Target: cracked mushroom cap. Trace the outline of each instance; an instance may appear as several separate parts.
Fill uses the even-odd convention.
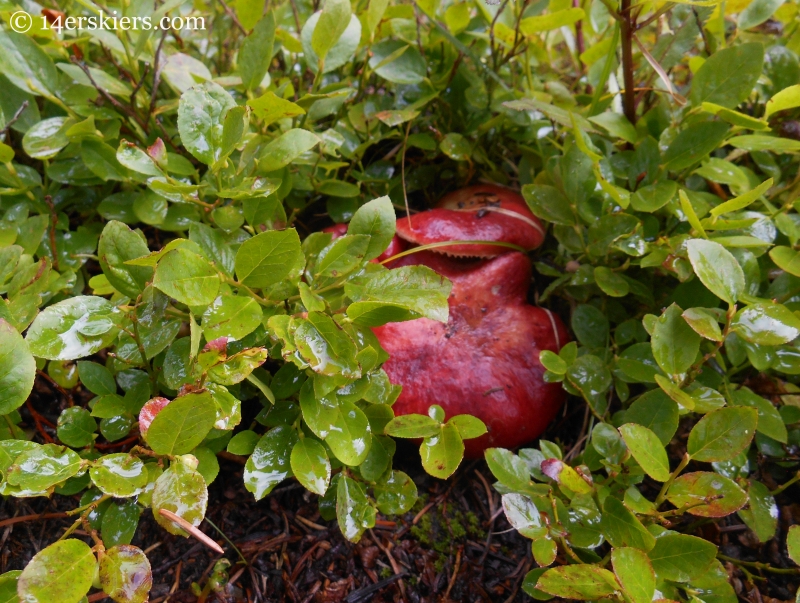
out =
[[[397,220],[397,234],[402,239],[416,245],[453,241],[486,241],[487,245],[469,244],[454,245],[436,249],[438,253],[459,257],[491,258],[507,252],[510,248],[491,244],[497,242],[510,243],[528,251],[540,246],[544,238],[544,229],[540,222],[530,211],[521,195],[514,191],[498,185],[480,184],[455,191],[442,198],[436,208]]]

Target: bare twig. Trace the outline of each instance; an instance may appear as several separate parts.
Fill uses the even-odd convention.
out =
[[[182,528],[199,541],[207,546],[219,554],[224,554],[224,550],[214,541],[193,525],[176,514],[166,509],[159,509],[159,513]]]

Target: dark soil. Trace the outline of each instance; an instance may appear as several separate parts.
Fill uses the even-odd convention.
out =
[[[238,552],[206,521],[200,528],[225,549],[230,581],[224,589],[203,599],[193,594],[192,582],[204,586],[220,556],[195,540],[172,536],[157,526],[148,510],[142,516],[133,543],[146,551],[154,573],[151,603],[244,602],[292,601],[297,603],[406,601],[410,602],[471,601],[508,602],[530,600],[520,588],[525,574],[534,566],[529,542],[510,527],[502,512],[499,495],[490,487],[494,480],[483,461],[466,461],[450,481],[436,480],[422,472],[416,447],[401,442],[394,463],[416,480],[421,497],[414,510],[402,517],[383,518],[355,545],[344,540],[335,522],[320,519],[316,498],[291,479],[259,503],[242,487],[242,464],[222,458],[220,474],[211,487],[207,516],[237,548]],[[0,573],[23,568],[34,554],[57,539],[74,521],[60,514],[78,506],[78,497],[54,496],[50,499],[6,499],[0,505]],[[728,557],[791,568],[782,547],[788,525],[800,522],[800,504],[793,504],[795,487],[779,496],[782,520],[777,538],[761,546],[734,514],[716,524],[699,522],[690,532],[715,542]],[[793,600],[800,578],[796,575],[774,575],[748,565],[749,575],[728,562],[733,585],[742,601],[765,603]],[[544,437],[561,442],[567,451],[580,442],[585,427],[583,402],[572,400]],[[106,599],[101,592],[89,596],[89,602]],[[90,541],[87,534],[79,530],[72,535]],[[23,409],[23,416],[33,428],[32,416]],[[12,524],[8,518],[32,516]]]

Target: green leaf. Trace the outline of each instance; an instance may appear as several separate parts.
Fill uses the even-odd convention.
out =
[[[191,393],[177,398],[161,409],[152,421],[145,434],[145,439],[152,450],[161,455],[178,455],[188,453],[203,440],[213,426],[215,418],[215,406],[209,393]]]
[[[54,444],[47,444],[22,452],[7,471],[6,479],[9,484],[31,492],[42,492],[47,490],[77,474],[81,468],[82,460],[77,454],[68,448]]]
[[[396,84],[412,85],[421,83],[426,75],[426,62],[416,48],[401,40],[385,39],[372,46],[372,56],[369,61],[369,67],[383,79]]]
[[[526,538],[537,539],[547,534],[547,527],[543,524],[540,512],[536,506],[530,498],[521,494],[515,493],[502,494],[502,506],[506,517],[511,526]]]
[[[25,133],[22,142],[23,148],[30,158],[42,160],[53,158],[65,147],[70,143],[65,131],[73,124],[67,117],[53,117],[39,122]]]
[[[273,11],[269,11],[256,24],[252,31],[243,41],[238,53],[237,64],[242,77],[242,83],[246,90],[254,90],[258,88],[268,71],[269,66],[272,59],[276,25]]]
[[[124,544],[108,548],[100,559],[99,566],[99,578],[103,591],[117,603],[145,603],[148,599],[153,580],[150,564],[146,556],[142,550],[134,546]]]
[[[691,507],[686,510],[689,514],[705,517],[723,517],[735,512],[743,507],[747,501],[747,494],[731,479],[714,472],[693,472],[679,476],[673,483],[667,493],[667,499],[678,508]]]
[[[576,217],[567,198],[554,186],[539,184],[528,184],[522,187],[522,193],[528,206],[536,216],[548,222],[568,226],[576,224]]]
[[[716,410],[704,416],[694,427],[690,433],[687,448],[688,452],[694,460],[708,462],[718,462],[732,459],[748,446],[754,437],[758,421],[758,414],[755,409],[743,407],[732,407]]]
[[[644,212],[651,213],[660,209],[673,200],[678,190],[677,184],[673,181],[662,181],[637,189],[630,199],[631,206],[634,210]]]
[[[794,251],[791,247],[777,246],[770,250],[769,254],[770,258],[774,261],[777,266],[786,272],[795,276],[800,276],[800,252]]]
[[[115,394],[117,390],[116,382],[110,371],[104,366],[95,362],[83,361],[78,361],[77,366],[80,380],[82,385],[92,393],[99,396],[111,394]]]
[[[220,278],[218,273],[205,258],[182,247],[167,252],[160,260],[156,268],[153,282],[154,286],[181,303],[192,306],[199,306],[211,304],[217,296],[220,284]]]
[[[677,172],[690,167],[704,158],[721,144],[728,134],[729,126],[725,123],[717,121],[709,121],[693,125],[679,133],[671,143],[664,155],[665,168],[670,171]]]
[[[472,439],[480,437],[488,432],[486,425],[479,419],[471,415],[464,414],[451,417],[446,423],[454,425],[457,429],[462,439]]]
[[[668,481],[670,474],[669,463],[666,452],[661,442],[656,434],[646,427],[632,423],[628,423],[618,428],[621,434],[633,456],[645,472],[656,481],[663,482]]]
[[[143,497],[147,496],[143,492],[137,498],[136,502],[132,499],[114,501],[102,512],[101,530],[102,538],[105,546],[128,545],[132,540],[138,527],[141,511],[139,504],[144,504]],[[148,486],[151,491],[154,487],[155,477],[148,472]]]
[[[305,437],[299,440],[292,449],[290,460],[292,471],[300,483],[309,490],[321,496],[325,494],[330,483],[331,471],[331,465],[324,447],[321,443],[309,437]]]
[[[374,527],[376,514],[375,508],[371,506],[364,489],[363,485],[344,475],[338,480],[336,500],[336,516],[343,535],[352,542],[358,542],[361,536],[365,530]]]
[[[735,331],[739,337],[751,343],[762,345],[774,346],[789,343],[800,335],[800,319],[791,311],[781,304],[770,304],[758,303],[743,308],[737,312],[731,323],[731,329]]]
[[[48,307],[37,316],[27,333],[26,340],[32,354],[37,357],[52,360],[73,360],[91,355],[110,344],[119,330],[113,325],[119,311],[106,299],[94,296],[76,296],[64,300]],[[99,333],[93,327],[93,322],[102,320],[110,324],[105,332]]]
[[[91,588],[96,566],[96,560],[89,546],[81,541],[69,538],[50,545],[35,555],[24,569],[18,579],[18,593],[21,600],[30,603],[75,603],[83,598]]]
[[[685,582],[702,575],[715,560],[718,548],[712,543],[697,537],[674,533],[668,533],[656,539],[656,545],[648,554],[657,577],[662,580],[669,580],[677,582]]]
[[[97,423],[92,417],[89,411],[79,406],[75,406],[66,409],[59,415],[57,429],[57,434],[60,441],[69,446],[76,448],[87,446],[94,440],[94,434],[97,429]]]
[[[298,319],[294,335],[294,340],[299,354],[316,373],[329,376],[340,375],[349,379],[356,379],[361,377],[361,371],[356,358],[357,350],[355,344],[345,331],[328,315],[320,312],[309,312],[306,319]]]
[[[600,524],[600,528],[613,547],[631,547],[645,551],[650,551],[655,545],[655,538],[647,530],[631,511],[627,509],[621,501],[613,496],[608,496],[604,502],[602,518]]]
[[[203,332],[207,341],[211,341],[222,337],[226,337],[236,340],[240,340],[253,331],[262,323],[263,315],[260,304],[250,297],[223,294],[215,299],[203,314],[202,322]]]
[[[695,361],[699,351],[701,341],[701,337],[683,320],[681,308],[673,303],[662,314],[655,323],[652,335],[651,344],[654,358],[662,369],[668,374],[677,375],[685,373]]]
[[[715,218],[719,216],[746,208],[761,197],[765,192],[771,188],[773,184],[771,177],[753,189],[748,191],[743,194],[725,202],[711,209],[710,215]]]
[[[396,417],[387,424],[384,431],[388,435],[393,437],[408,438],[419,438],[432,437],[438,435],[442,424],[426,415],[416,414],[409,414]]]
[[[456,426],[448,423],[442,426],[439,434],[425,438],[420,448],[423,468],[430,474],[441,479],[446,479],[453,474],[463,459],[464,447],[463,441]]]
[[[93,483],[100,491],[118,498],[123,498],[135,496],[143,491],[148,482],[148,473],[142,461],[126,453],[117,453],[103,456],[90,468],[89,472]]]
[[[324,439],[330,447],[335,456],[343,463],[350,466],[360,465],[368,455],[371,443],[369,422],[363,411],[352,403],[339,399],[336,411],[332,416],[330,431]]]
[[[0,317],[0,415],[7,415],[21,406],[31,393],[36,374],[36,362],[28,348],[28,345],[16,329]]]
[[[401,471],[390,471],[373,486],[376,499],[377,508],[384,514],[396,515],[408,512],[416,502],[418,497],[417,488],[414,482],[408,475]]]
[[[613,573],[597,566],[580,564],[578,565],[567,565],[549,569],[541,575],[536,585],[537,589],[556,596],[576,600],[591,600],[606,597],[614,593],[619,588]]]
[[[0,72],[17,87],[26,92],[36,95],[52,95],[58,88],[58,73],[51,58],[31,37],[4,29],[0,33]]]
[[[738,511],[739,516],[754,533],[760,542],[765,543],[775,536],[777,528],[779,512],[776,502],[769,489],[762,482],[750,478],[748,492],[748,507]]]
[[[611,559],[614,572],[623,590],[628,596],[632,603],[648,603],[653,600],[656,587],[656,577],[651,563],[646,553],[638,549],[629,547],[614,548],[611,552]]]
[[[747,5],[740,13],[738,19],[738,25],[739,29],[744,30],[750,29],[759,25],[766,21],[783,5],[785,0],[755,0]]]
[[[256,500],[260,500],[270,493],[274,487],[286,478],[292,476],[291,461],[291,452],[298,439],[296,432],[290,426],[278,426],[266,433],[259,441],[253,453],[247,461],[244,472],[244,480],[246,489],[254,494]]]
[[[249,100],[246,104],[252,109],[254,114],[263,122],[263,126],[265,127],[281,119],[297,117],[306,113],[304,109],[298,105],[282,98],[269,90],[265,94],[258,98]]]
[[[446,323],[449,315],[448,297],[451,289],[450,281],[424,266],[406,266],[392,270],[383,270],[356,277],[345,283],[345,293],[354,302],[348,308],[347,315],[357,324],[365,326],[378,326],[386,323],[422,317]],[[400,311],[385,313],[385,308],[392,308]]]
[[[236,277],[245,285],[256,288],[266,288],[283,280],[293,272],[298,265],[302,266],[304,257],[296,230],[292,229],[281,231],[272,231],[264,232],[244,241],[237,252],[235,262]]]
[[[365,258],[365,254],[370,243],[370,238],[366,235],[345,235],[334,240],[321,251],[313,270],[315,279],[326,278],[340,278],[356,270]]]
[[[769,119],[769,117],[775,113],[786,110],[800,107],[800,84],[796,84],[788,87],[780,91],[771,98],[766,104],[764,119]]]
[[[638,140],[638,135],[635,128],[625,116],[615,112],[609,111],[588,118],[589,120],[605,129],[610,135],[624,140],[630,143],[634,143]]]
[[[712,312],[702,308],[689,308],[683,312],[682,316],[687,323],[696,333],[705,338],[714,341],[719,342],[724,341],[717,318]]]
[[[774,136],[760,135],[743,135],[730,138],[727,143],[736,148],[751,151],[768,151],[779,154],[800,152],[800,141],[791,139]]]
[[[604,266],[599,266],[594,268],[594,274],[595,282],[602,291],[608,295],[614,297],[625,297],[631,291],[628,283],[623,276],[613,271],[609,268]]]
[[[734,304],[745,290],[745,280],[743,270],[734,256],[719,243],[701,239],[691,239],[686,244],[689,259],[698,278],[715,295],[730,304]]]
[[[737,106],[749,96],[761,74],[764,57],[764,46],[760,43],[747,43],[731,46],[717,51],[702,65],[693,78],[690,99],[693,105],[698,107],[704,102],[711,102],[731,109]]]
[[[152,506],[153,516],[159,525],[172,534],[187,537],[188,533],[159,512],[161,508],[174,513],[195,527],[201,523],[205,515],[208,499],[208,493],[206,483],[202,475],[178,458],[170,463],[170,467],[157,478],[152,495]]]
[[[0,603],[19,603],[19,600],[17,592],[17,585],[21,570],[11,570],[0,575]]]
[[[571,324],[573,330],[579,342],[588,347],[601,347],[605,346],[609,333],[609,323],[607,317],[598,309],[592,305],[582,304],[575,308],[572,315]]]
[[[365,260],[371,260],[379,256],[388,246],[394,237],[396,228],[396,218],[394,209],[388,195],[370,201],[359,208],[351,219],[348,229],[348,235],[367,235],[371,237],[364,256]]]
[[[266,172],[274,172],[290,164],[301,155],[310,150],[320,142],[319,137],[309,131],[301,129],[290,129],[279,137],[268,144],[261,151],[258,164],[261,171]]]
[[[141,234],[130,229],[127,225],[115,220],[110,220],[106,225],[103,230],[98,243],[98,255],[100,265],[110,284],[121,293],[135,299],[144,289],[146,285],[153,277],[153,268],[146,266],[131,266],[124,262],[146,256],[150,253],[146,242]]]
[[[786,542],[788,555],[796,564],[800,565],[800,525],[792,525],[789,529]]]
[[[776,408],[769,401],[762,397],[757,395],[745,386],[738,389],[729,389],[732,406],[744,406],[756,409],[758,413],[758,422],[756,431],[765,435],[784,444],[788,443],[788,435],[786,426],[781,416]]]
[[[191,88],[182,94],[178,109],[178,127],[183,145],[197,159],[207,165],[215,164],[222,156],[224,117],[229,110],[236,106],[235,102],[225,89],[213,82],[205,82]]]
[[[646,427],[655,433],[662,445],[667,446],[678,428],[679,416],[678,405],[661,390],[657,389],[645,393],[634,401],[625,413],[625,422],[635,423]]]
[[[350,23],[352,12],[349,0],[326,0],[318,20],[314,27],[311,39],[311,45],[320,62],[324,63],[325,58],[330,50],[336,43],[345,31]]]
[[[148,176],[157,177],[163,177],[163,173],[148,154],[134,144],[122,138],[116,153],[116,159],[118,163],[132,171]]]

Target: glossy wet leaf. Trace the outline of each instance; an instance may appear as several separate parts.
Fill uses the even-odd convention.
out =
[[[36,363],[25,341],[16,329],[5,320],[0,317],[0,414],[6,415],[21,406],[31,393],[36,373]]]
[[[18,579],[21,573],[21,570],[11,570],[0,575],[0,603],[19,603],[19,599],[17,593],[17,585]]]
[[[7,471],[6,478],[9,484],[34,492],[45,491],[77,474],[81,468],[81,458],[74,452],[67,447],[54,444],[47,444],[22,452],[14,461]]]
[[[244,472],[244,481],[246,489],[254,494],[256,500],[260,500],[271,492],[274,487],[286,478],[292,476],[291,461],[291,452],[298,438],[295,431],[287,426],[278,426],[266,433],[259,441],[254,451],[247,461]]]
[[[652,335],[651,344],[654,358],[665,372],[669,374],[681,374],[687,371],[695,361],[700,348],[701,338],[687,323],[682,317],[682,309],[675,304],[671,304],[664,312],[655,323]]]
[[[153,280],[153,285],[169,296],[186,305],[198,306],[211,304],[217,296],[220,284],[220,279],[217,272],[208,261],[199,255],[181,247],[167,252],[160,260],[157,266]]]
[[[319,137],[309,131],[300,129],[293,129],[284,133],[263,148],[259,162],[259,168],[265,172],[276,171],[288,165],[302,154],[310,150],[320,142]]]
[[[330,482],[331,472],[331,465],[324,447],[320,442],[308,437],[299,440],[292,449],[290,459],[291,469],[298,481],[309,490],[321,496],[327,491]]]
[[[145,439],[152,450],[157,453],[165,455],[182,454],[189,452],[202,441],[211,429],[214,423],[216,413],[214,404],[209,393],[192,393],[178,397],[158,412],[146,432]]]
[[[66,130],[70,124],[67,117],[53,117],[39,122],[25,133],[22,142],[24,150],[31,158],[42,160],[52,158],[68,144],[69,140],[66,135]]]
[[[682,316],[689,326],[698,334],[707,339],[718,342],[723,341],[723,336],[718,322],[714,314],[703,308],[689,308],[683,312]]]
[[[724,140],[728,132],[729,126],[723,122],[717,121],[710,121],[697,124],[680,132],[670,145],[664,155],[665,166],[668,170],[676,172],[688,168],[697,163],[717,148]]]
[[[754,437],[758,420],[758,414],[755,409],[744,407],[730,407],[716,410],[704,416],[693,428],[689,436],[687,450],[694,460],[709,462],[716,462],[728,460],[734,457],[747,447]]]
[[[686,243],[689,259],[698,278],[715,295],[730,304],[734,304],[745,289],[744,272],[734,256],[720,244],[715,242],[701,239],[691,239]]]
[[[249,297],[223,295],[216,298],[203,314],[203,330],[205,337],[209,341],[222,337],[228,337],[237,340],[241,339],[257,328],[261,323],[263,315],[260,306],[253,298]]]
[[[368,420],[363,411],[352,403],[344,400],[339,400],[331,419],[330,430],[325,440],[337,458],[344,464],[353,466],[361,464],[367,456],[372,441],[370,435],[371,431]]]
[[[96,395],[100,396],[116,393],[117,387],[114,378],[108,369],[104,366],[95,362],[81,361],[77,363],[80,381],[85,388]]]
[[[382,479],[377,482],[373,488],[375,494],[377,507],[382,513],[394,515],[406,513],[413,507],[417,500],[417,487],[412,479],[405,472],[393,470],[387,473]]]
[[[25,339],[31,352],[35,356],[52,360],[72,360],[88,356],[107,346],[117,334],[117,329],[114,325],[118,312],[114,306],[106,299],[94,296],[76,296],[61,301],[48,307],[36,317],[28,331]],[[109,319],[110,326],[101,333],[91,329],[93,322],[101,319]]]
[[[186,91],[181,97],[178,109],[178,127],[183,145],[191,152],[193,156],[207,165],[213,164],[220,158],[222,151],[223,129],[223,121],[227,112],[237,105],[232,97],[220,86],[212,82],[205,82]]]
[[[763,45],[756,43],[746,43],[718,50],[709,57],[695,75],[692,84],[690,99],[693,105],[698,106],[703,102],[711,102],[729,108],[734,108],[747,97],[753,88],[761,72],[764,56]]]
[[[656,481],[665,482],[669,478],[670,472],[669,463],[666,452],[657,435],[647,427],[633,423],[628,423],[618,428],[628,448],[633,456],[645,472]]]
[[[113,501],[106,508],[102,515],[101,528],[101,535],[105,546],[109,547],[121,544],[130,544],[136,532],[139,522],[141,511],[140,503],[144,504],[143,498],[140,494],[136,502],[132,499],[117,500]],[[148,470],[148,480],[150,475]]]
[[[89,411],[81,407],[76,406],[65,409],[58,418],[57,434],[60,441],[69,446],[77,448],[83,447],[88,445],[93,441],[95,433],[97,429],[97,423]]]
[[[535,588],[553,595],[569,599],[580,600],[592,600],[608,596],[614,593],[618,588],[614,574],[600,567],[589,565],[567,565],[549,569],[540,576]]]
[[[279,282],[288,276],[298,264],[302,265],[304,258],[297,233],[294,229],[288,229],[284,231],[270,231],[259,234],[243,242],[236,255],[235,268],[237,278],[245,285],[257,288],[264,288]]]
[[[21,600],[31,603],[75,603],[88,593],[95,573],[96,561],[94,555],[88,545],[78,539],[70,538],[49,545],[34,556],[19,576],[17,589]]]
[[[456,415],[448,420],[449,424],[455,425],[462,439],[472,439],[480,437],[487,433],[487,427],[481,420],[471,415]]]
[[[749,388],[743,387],[736,389],[729,389],[732,406],[744,406],[756,409],[758,413],[758,422],[756,431],[784,444],[788,443],[788,437],[787,428],[781,416],[776,408],[766,399],[752,392]]]
[[[670,580],[678,582],[686,582],[703,574],[715,559],[717,552],[717,548],[713,543],[694,536],[675,533],[669,533],[659,537],[653,549],[647,553],[658,578],[662,580]]]
[[[656,587],[656,577],[650,561],[646,553],[639,549],[628,547],[620,547],[612,550],[611,555],[613,570],[623,590],[634,603],[647,603],[653,600]]]
[[[373,527],[375,523],[376,512],[366,495],[363,485],[348,477],[344,476],[338,480],[336,498],[336,516],[343,535],[352,542],[358,542],[361,536],[365,530]]]
[[[464,450],[464,444],[456,426],[451,424],[444,424],[439,433],[425,438],[420,448],[420,452],[423,466],[428,473],[441,479],[445,479],[454,473],[463,458]]]
[[[739,510],[738,515],[753,532],[760,542],[766,542],[773,538],[776,532],[779,516],[779,509],[768,487],[756,479],[750,479],[747,492],[748,502],[747,507]]]
[[[174,513],[194,526],[198,526],[202,521],[205,515],[208,498],[208,493],[206,483],[202,475],[179,460],[175,460],[170,465],[157,479],[152,494],[152,504],[153,516],[158,524],[172,534],[188,536],[186,532],[176,524],[159,513],[159,509],[165,509]]]
[[[143,603],[148,600],[150,590],[152,586],[153,578],[150,564],[144,552],[137,547],[129,545],[118,545],[108,549],[101,558],[99,564],[99,578],[103,591],[118,603]]]
[[[738,336],[751,343],[762,345],[779,345],[791,342],[800,335],[800,319],[791,311],[782,304],[754,304],[738,310],[731,323],[731,328],[736,332]]]
[[[370,239],[363,259],[370,260],[376,258],[384,251],[391,241],[395,232],[395,212],[390,199],[386,197],[380,197],[361,206],[353,216],[349,223],[348,234],[355,235],[368,235]]]
[[[603,533],[613,547],[631,547],[645,551],[650,551],[655,545],[655,539],[634,514],[624,506],[623,502],[612,496],[608,496],[605,501],[600,526]]]
[[[97,488],[102,492],[119,498],[130,497],[142,492],[148,481],[148,474],[142,461],[137,458],[125,453],[117,453],[103,456],[89,470],[92,481]]]
[[[237,62],[242,78],[242,83],[247,90],[253,90],[258,88],[267,73],[272,58],[276,26],[274,13],[270,11],[257,21],[252,31],[242,43],[239,53]]]
[[[540,538],[547,533],[547,529],[543,522],[538,509],[531,499],[523,495],[514,493],[510,493],[502,495],[502,506],[506,517],[510,524],[521,534],[527,538],[535,539]]]
[[[667,493],[667,499],[678,508],[687,508],[688,513],[703,517],[724,517],[742,508],[747,503],[747,494],[734,482],[728,478],[713,472],[694,472],[681,475],[675,480]]]
[[[140,258],[149,254],[148,246],[142,235],[132,230],[126,225],[118,221],[112,220],[107,223],[100,237],[98,245],[98,256],[101,267],[111,286],[124,294],[134,298],[142,292],[147,282],[152,280],[153,272],[152,267],[142,266],[132,266],[125,263],[129,260]]]

